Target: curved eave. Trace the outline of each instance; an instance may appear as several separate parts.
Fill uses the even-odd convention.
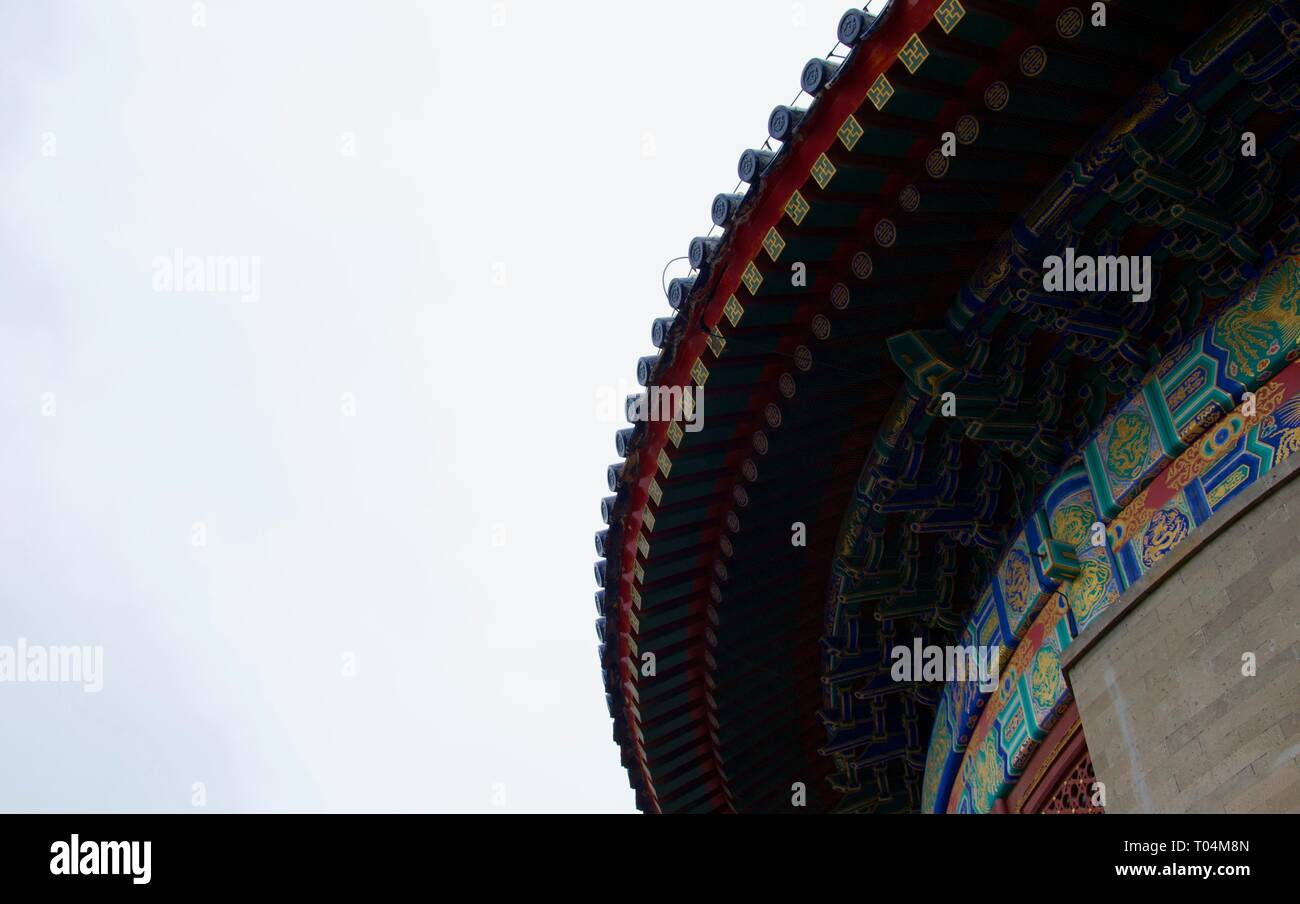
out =
[[[727,653],[743,654],[792,627],[802,639],[807,620],[797,610],[786,610],[783,623],[742,630],[719,622],[698,575],[731,555],[717,550],[727,535],[715,524],[675,536],[658,532],[647,521],[652,485],[668,497],[687,471],[703,469],[714,495],[735,486],[747,436],[739,421],[708,422],[704,437],[679,455],[668,439],[668,423],[638,425],[623,470],[608,538],[610,562],[606,580],[617,609],[618,640],[607,659],[615,668],[615,728],[643,810],[727,810],[768,800],[752,793],[756,783],[772,786],[804,753],[755,754],[756,734],[743,725],[737,737],[718,721],[716,699],[733,692],[717,684],[762,680],[756,668],[718,665]],[[1015,78],[1017,57],[1037,39],[1050,46],[1055,17],[1067,3],[967,2],[975,32],[1005,13],[1009,21],[992,29],[995,39],[988,45],[963,44],[956,12],[935,23],[936,11],[958,9],[955,0],[896,2],[866,43],[855,47],[830,86],[817,97],[796,132],[743,201],[679,313],[659,357],[646,361],[647,383],[672,387],[691,386],[696,362],[705,362],[711,386],[728,379],[744,350],[735,339],[722,360],[708,349],[709,332],[730,327],[724,311],[732,295],[759,311],[763,301],[740,289],[752,261],[772,279],[790,260],[762,250],[770,230],[782,222],[794,192],[819,200],[810,175],[822,154],[841,164],[845,150],[836,146],[841,125],[860,111],[885,123],[898,118],[871,108],[869,91],[884,72],[901,94],[921,99],[930,110],[924,121],[909,114],[904,132],[942,122],[951,127],[960,113],[980,108],[985,84],[995,77],[1023,84]],[[922,270],[928,295],[910,298],[874,292],[882,315],[874,333],[861,332],[862,346],[878,349],[881,360],[864,366],[886,376],[891,392],[848,413],[856,445],[836,446],[852,452],[874,437],[903,374],[885,363],[885,339],[908,328],[941,328],[951,298],[1022,205],[1002,207],[964,234],[961,249],[948,254],[945,267]],[[704,664],[690,658],[672,678],[672,706],[640,697],[635,676],[641,635],[635,577],[640,545],[649,535],[656,550],[668,549],[671,563],[696,575],[692,598],[677,605],[671,626],[674,642],[703,652]],[[1019,179],[1026,204],[1087,135],[1132,89],[1121,72],[1098,99],[1087,91],[1026,89],[1026,93],[1078,102],[1082,121],[1062,130],[1064,140],[1043,145],[1036,161]],[[925,183],[928,142],[916,141],[888,169],[849,239],[840,236],[827,265],[848,280],[846,246],[870,243],[875,216],[885,217],[904,186]],[[952,85],[931,69],[902,64],[900,54],[919,34],[937,55],[973,60],[981,77]],[[905,759],[913,770],[925,728],[913,713],[905,729],[891,730],[881,750],[856,757],[868,768],[879,755]],[[829,422],[837,411],[828,394],[810,406],[802,395],[791,400],[791,415],[807,418],[807,429],[831,444],[841,443]],[[901,793],[836,784],[846,797],[841,809],[906,809],[916,801]],[[758,549],[738,549],[734,573],[757,589],[776,549],[769,536]],[[774,326],[782,354],[808,329],[809,304],[792,303],[788,319]],[[744,408],[752,413],[774,398],[775,368],[763,365]],[[831,499],[854,482],[851,476],[830,472],[815,491]],[[824,542],[793,579],[799,586],[820,567],[824,600]],[[822,746],[827,760],[856,743],[850,732],[835,733]],[[806,722],[796,717],[786,725],[800,749],[818,746],[806,737]],[[763,501],[766,520],[787,518],[792,509],[780,499]],[[792,245],[809,237],[800,220],[779,230]],[[944,218],[898,216],[899,227],[927,228]],[[805,681],[804,660],[791,649],[782,663]],[[1145,24],[1134,32],[1145,39],[1147,56],[1159,43]],[[894,243],[875,236],[887,267]],[[1132,15],[1133,4],[1110,5],[1116,15]],[[805,760],[802,767],[815,781],[822,770]],[[910,324],[889,319],[899,310],[913,319]],[[742,609],[744,616],[771,616],[772,612]],[[671,463],[672,474],[659,473],[661,459]],[[709,513],[717,522],[726,508],[716,506]],[[799,684],[800,700],[816,684]],[[835,276],[818,285],[824,293]]]
[[[791,195],[807,181],[814,162],[836,141],[839,128],[850,114],[857,110],[875,79],[893,64],[905,43],[930,21],[942,0],[912,0],[895,4],[867,42],[854,47],[835,78],[812,105],[792,141],[786,144],[763,176],[754,200],[748,203],[739,221],[727,230],[708,270],[703,288],[697,283],[686,317],[687,326],[663,352],[667,366],[653,376],[658,386],[692,386],[691,368],[707,347],[707,333],[721,322],[726,301],[739,290],[746,265],[760,253],[767,231],[781,220]],[[638,447],[624,468],[623,482],[628,501],[621,520],[623,538],[618,573],[618,601],[626,616],[634,619],[633,574],[651,482],[656,477],[658,457],[668,445],[666,422],[645,423]],[[629,732],[628,744],[638,762],[647,803],[656,811],[660,809],[654,779],[646,765],[644,746],[635,733],[639,731],[635,691],[625,680],[622,691]],[[635,668],[630,633],[619,636],[619,661],[625,677]],[[714,809],[729,808],[719,781],[707,797]],[[717,768],[705,750],[697,752],[701,774]]]

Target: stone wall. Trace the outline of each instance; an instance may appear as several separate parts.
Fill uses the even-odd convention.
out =
[[[1105,785],[1107,812],[1300,812],[1300,483],[1293,460],[1255,485],[1158,568],[1132,587],[1103,622],[1090,627],[1069,649],[1065,664],[1098,780]],[[1255,654],[1255,675],[1243,675],[1245,653]]]

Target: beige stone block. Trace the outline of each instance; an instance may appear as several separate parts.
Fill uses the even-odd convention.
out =
[[[1293,699],[1291,703],[1283,706],[1283,715],[1277,724],[1287,740],[1288,744],[1300,738],[1300,704]]]
[[[1293,785],[1300,784],[1300,767],[1296,767],[1293,761],[1289,760],[1279,768],[1264,768],[1262,772],[1254,767],[1255,780],[1225,801],[1225,813],[1259,813],[1268,811],[1267,805],[1268,799],[1283,796]]]
[[[1165,736],[1160,743],[1160,750],[1164,756],[1170,756],[1182,748],[1194,738],[1198,737],[1206,729],[1206,722],[1194,719],[1184,719],[1169,727]],[[1213,706],[1221,707],[1225,713],[1229,704],[1226,700],[1217,701]],[[1210,716],[1211,722],[1215,716]]]
[[[1255,762],[1280,751],[1283,739],[1281,731],[1276,725],[1249,742],[1228,750],[1223,749],[1207,752],[1205,769],[1200,776],[1186,784],[1180,779],[1179,784],[1180,790],[1191,793],[1194,797],[1208,797],[1220,786]]]
[[[1263,810],[1269,813],[1282,813],[1293,814],[1300,813],[1300,762],[1292,761],[1296,766],[1296,775],[1294,780],[1288,785],[1266,799]]]
[[[1203,550],[1183,567],[1189,571],[1185,576],[1188,581],[1203,580],[1219,587],[1226,587],[1251,572],[1258,563],[1254,548],[1248,544],[1233,542],[1235,538],[1230,533],[1215,539],[1208,548]],[[1202,567],[1206,562],[1206,555],[1211,568]]]
[[[1280,591],[1285,592],[1289,588],[1295,589],[1300,583],[1300,553],[1289,558],[1270,560],[1268,564],[1272,566],[1270,573],[1270,583]]]
[[[1248,765],[1217,786],[1209,795],[1192,791],[1182,792],[1170,803],[1169,812],[1188,813],[1224,813],[1228,801],[1233,800],[1256,782],[1257,777]]]
[[[1190,787],[1205,771],[1205,752],[1200,740],[1194,737],[1166,759],[1162,767],[1173,777],[1178,789]]]
[[[1188,626],[1189,632],[1201,627],[1210,638],[1221,636],[1226,632],[1235,628],[1240,632],[1240,623],[1245,614],[1259,605],[1260,601],[1250,599],[1226,605],[1217,615],[1202,625],[1194,626]]]
[[[1271,598],[1276,590],[1265,567],[1256,566],[1227,587],[1227,596],[1232,606],[1243,611],[1257,606]]]
[[[1240,622],[1244,638],[1249,642],[1260,644],[1269,640],[1277,641],[1284,649],[1300,639],[1300,601],[1293,603],[1289,601],[1275,599],[1244,614]]]
[[[1287,694],[1292,681],[1282,680],[1288,677],[1283,670],[1271,669],[1252,678],[1244,678],[1235,688],[1193,722],[1207,750],[1215,750],[1226,744],[1232,747],[1259,734],[1287,719],[1288,706],[1279,704],[1279,694]]]
[[[1248,541],[1255,550],[1257,561],[1265,563],[1287,561],[1300,554],[1300,542],[1297,538],[1293,524],[1286,520],[1287,512],[1283,509],[1276,509],[1267,515],[1267,523],[1248,537]]]

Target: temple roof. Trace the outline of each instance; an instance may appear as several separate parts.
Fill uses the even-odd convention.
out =
[[[738,169],[745,190],[722,191],[711,203],[713,230],[689,242],[691,275],[670,284],[667,310],[650,330],[658,353],[641,359],[637,377],[648,388],[702,388],[702,430],[659,419],[620,430],[596,547],[601,664],[616,737],[641,809],[648,811],[789,811],[796,782],[806,787],[807,811],[831,809],[916,810],[937,690],[877,684],[887,637],[953,637],[1027,500],[1143,370],[1131,357],[1148,357],[1200,315],[1183,308],[1177,330],[1148,312],[1118,323],[1124,342],[1099,314],[1092,343],[1035,316],[1035,305],[981,307],[971,302],[971,286],[1076,156],[1220,12],[1220,4],[1113,0],[1103,33],[1067,2],[897,0],[876,16],[852,9],[841,20],[836,49],[803,69],[800,99],[774,108],[765,145],[743,152]],[[937,387],[952,385],[983,407],[945,428],[926,409]],[[1139,226],[1106,234],[1116,247],[1158,241],[1160,231]],[[1070,392],[1096,397],[1096,404],[1061,413]],[[1045,398],[1024,381],[1048,364]]]

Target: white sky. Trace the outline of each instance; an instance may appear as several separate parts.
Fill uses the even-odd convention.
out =
[[[803,63],[830,50],[845,2],[740,0],[628,2],[209,0],[201,29],[188,2],[0,1],[0,615],[0,644],[102,644],[105,688],[97,695],[70,684],[0,683],[0,810],[192,810],[192,784],[204,782],[208,810],[632,811],[633,803],[611,734],[595,652],[592,540],[620,418],[599,404],[633,391],[636,357],[650,353],[650,321],[669,312],[659,289],[661,267],[707,229],[711,196],[733,188],[739,152],[762,141],[770,108],[795,96]],[[152,260],[181,248],[190,255],[246,255],[260,258],[260,298],[152,291]],[[191,545],[192,523],[206,525],[207,546]],[[356,654],[356,676],[342,676],[343,653]],[[356,417],[342,416],[342,394],[355,394]],[[340,153],[346,132],[355,133],[355,157]]]

